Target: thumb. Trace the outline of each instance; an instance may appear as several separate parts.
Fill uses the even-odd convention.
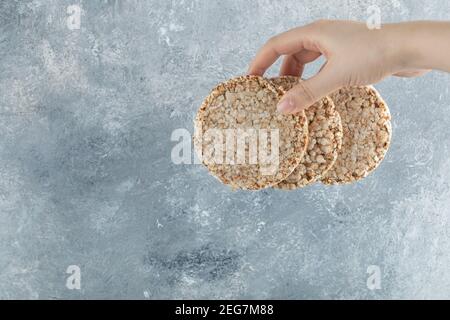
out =
[[[332,71],[329,65],[326,65],[317,75],[305,81],[302,80],[284,95],[278,104],[277,108],[279,112],[286,114],[298,113],[309,107],[327,95],[342,87],[335,72]]]

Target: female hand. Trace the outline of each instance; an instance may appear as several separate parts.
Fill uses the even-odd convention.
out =
[[[261,48],[251,64],[248,74],[261,75],[283,54],[284,58],[280,75],[288,75],[301,76],[305,65],[323,55],[327,60],[317,75],[299,84],[287,93],[281,100],[278,106],[279,111],[285,113],[296,113],[310,106],[323,97],[342,87],[348,86],[365,85],[376,83],[391,75],[410,77],[421,75],[428,71],[429,67],[440,67],[428,62],[420,47],[420,40],[428,35],[423,30],[429,27],[450,33],[450,23],[429,23],[423,22],[383,25],[379,30],[370,30],[365,24],[347,21],[330,21],[324,20],[290,30],[272,38]],[[436,63],[445,64],[442,69],[450,66],[448,59],[444,62],[438,61],[441,56],[429,58]],[[444,49],[448,50],[450,46],[446,44]]]

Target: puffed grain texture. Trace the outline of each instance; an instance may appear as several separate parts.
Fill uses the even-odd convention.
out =
[[[339,152],[337,161],[333,167],[325,176],[322,180],[323,183],[330,185],[353,183],[366,177],[378,167],[384,158],[388,150],[391,140],[392,133],[389,108],[376,90],[370,86],[360,86],[341,89],[331,95],[337,109],[340,114],[343,128],[343,145]]]
[[[342,137],[343,133],[340,116],[336,110],[333,102],[329,97],[325,97],[310,107],[306,109],[305,113],[308,120],[308,128],[309,136],[307,150],[303,159],[291,175],[273,187],[285,190],[294,190],[311,184],[321,179],[331,168],[334,164],[337,158],[338,152],[342,144]],[[300,77],[288,76],[283,76],[271,79],[272,83],[278,88],[284,91],[287,91],[300,82]]]
[[[292,173],[304,156],[308,140],[307,120],[305,114],[289,115],[283,115],[277,112],[276,106],[283,93],[275,88],[269,80],[255,76],[243,76],[226,81],[218,85],[205,100],[198,111],[194,122],[195,128],[194,141],[195,149],[200,158],[211,174],[227,185],[230,185],[233,189],[258,190],[272,186],[283,180]],[[212,141],[204,138],[204,133],[211,129],[228,130],[244,130],[253,129],[259,132],[265,130],[278,130],[279,136],[279,161],[275,172],[271,174],[262,173],[267,163],[262,163],[258,157],[258,163],[251,163],[250,160],[245,163],[237,163],[236,147],[233,154],[219,154],[219,161],[211,161],[211,156],[205,155],[211,146]],[[251,148],[251,141],[245,145],[246,154]],[[226,137],[220,143],[226,151]],[[270,137],[266,148],[270,151],[272,142]],[[258,140],[258,148],[261,148],[261,140]]]

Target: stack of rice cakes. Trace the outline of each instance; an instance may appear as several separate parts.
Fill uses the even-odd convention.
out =
[[[211,174],[234,189],[258,190],[270,187],[286,190],[295,190],[319,181],[328,185],[348,184],[362,179],[376,169],[383,159],[389,147],[391,139],[391,126],[389,109],[377,91],[371,86],[344,88],[319,101],[305,111],[294,115],[284,115],[278,112],[276,106],[283,95],[301,80],[297,77],[287,76],[268,79],[255,76],[242,76],[219,84],[204,101],[197,114],[194,122],[195,128],[194,143],[197,154]],[[276,160],[268,164],[261,155],[270,154],[271,146],[277,146]]]

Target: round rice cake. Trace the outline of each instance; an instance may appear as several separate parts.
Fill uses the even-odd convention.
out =
[[[338,152],[342,143],[342,129],[341,120],[339,114],[336,110],[333,102],[329,97],[325,97],[310,107],[306,109],[305,113],[308,121],[309,140],[306,153],[304,157],[293,173],[280,183],[274,186],[274,188],[288,190],[292,190],[306,186],[319,180],[334,164],[337,158]],[[276,87],[286,91],[292,89],[295,85],[299,83],[300,78],[293,76],[283,76],[270,79]]]
[[[269,80],[256,76],[242,76],[227,81],[218,85],[203,102],[195,118],[195,126],[194,143],[197,154],[210,173],[225,184],[231,186],[235,189],[258,190],[272,186],[283,180],[293,172],[300,162],[305,153],[308,140],[308,133],[306,115],[302,113],[295,115],[284,115],[276,111],[277,104],[284,93],[274,87]]]
[[[391,117],[388,107],[374,87],[368,86],[359,86],[357,87],[350,87],[341,89],[331,95],[337,109],[340,114],[343,128],[343,145],[339,152],[337,160],[332,169],[323,177],[322,182],[329,185],[344,184],[348,184],[362,179],[366,177],[377,168],[384,158],[390,144],[392,131],[390,121]]]

